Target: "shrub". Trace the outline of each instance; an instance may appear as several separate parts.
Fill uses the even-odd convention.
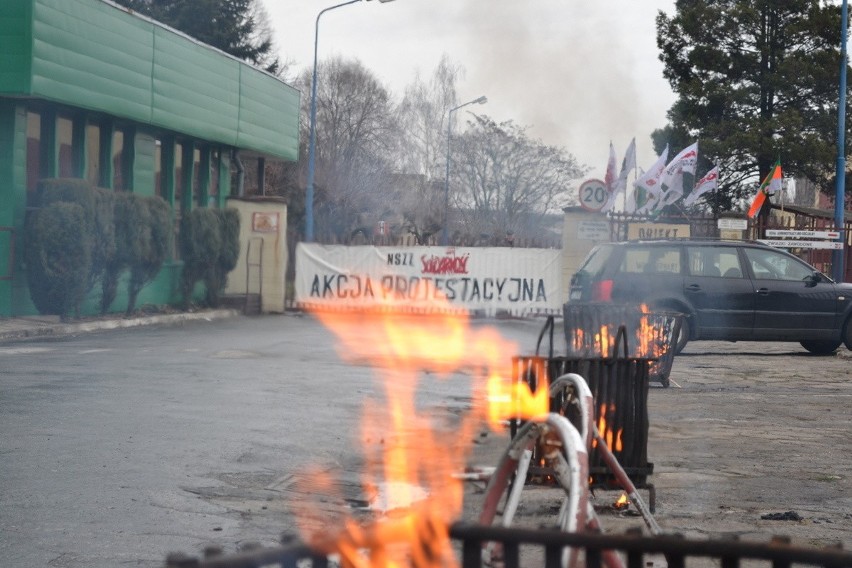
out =
[[[91,236],[86,226],[86,211],[77,203],[55,202],[33,212],[27,222],[25,232],[25,252],[28,283],[32,300],[41,314],[58,314],[64,321],[72,310],[79,316],[79,308],[87,289],[91,266]]]
[[[38,207],[45,207],[56,202],[76,203],[83,209],[85,230],[90,234],[92,244],[90,273],[88,277],[86,291],[91,290],[102,276],[115,251],[115,242],[113,212],[114,195],[112,191],[93,187],[87,180],[74,178],[55,178],[39,180],[36,199]]]
[[[194,285],[199,281],[203,281],[206,288],[205,305],[213,307],[219,306],[219,296],[226,283],[227,274],[235,267],[239,254],[239,213],[235,210],[229,209],[223,210],[207,208],[199,208],[191,211],[182,219],[180,234],[180,248],[184,266],[182,278],[182,288],[184,307],[188,307]]]
[[[168,255],[171,240],[171,216],[168,204],[159,197],[140,197],[131,193],[119,192],[114,195],[114,214],[115,252],[104,273],[102,285],[102,312],[106,313],[116,296],[119,277],[126,270],[130,271],[128,282],[128,303],[126,309],[128,316],[135,310],[137,297],[142,288],[156,277]]]
[[[162,199],[158,197],[141,197],[131,196],[132,210],[134,214],[135,221],[140,228],[139,237],[135,242],[130,259],[130,277],[128,283],[128,304],[126,314],[130,314],[135,310],[136,300],[141,289],[155,278],[160,271],[164,262],[167,257],[171,241],[171,213],[168,204]]]

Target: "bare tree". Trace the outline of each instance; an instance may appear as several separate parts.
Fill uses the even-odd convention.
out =
[[[406,87],[403,98],[398,108],[399,142],[398,164],[404,173],[406,190],[398,203],[403,217],[403,230],[415,235],[416,241],[421,244],[430,242],[441,228],[443,208],[443,195],[446,148],[447,111],[457,103],[456,84],[462,72],[461,68],[452,63],[445,53],[429,79],[424,81],[418,74],[412,83]]]
[[[316,219],[318,237],[322,240],[348,240],[353,233],[372,229],[383,212],[394,204],[387,198],[390,189],[389,172],[389,160],[396,138],[396,130],[391,95],[370,70],[358,61],[337,57],[321,62],[318,69],[315,159]],[[310,92],[311,71],[305,71],[301,78],[303,92]],[[310,100],[306,100],[303,115],[308,117]]]
[[[488,117],[471,114],[472,118],[466,131],[452,141],[454,158],[451,164],[451,201],[467,232],[475,236],[517,235],[532,238],[541,238],[544,216],[561,213],[561,208],[577,202],[568,187],[571,182],[580,178],[585,172],[574,157],[565,150],[528,137],[525,127],[520,127],[509,121],[498,124]]]

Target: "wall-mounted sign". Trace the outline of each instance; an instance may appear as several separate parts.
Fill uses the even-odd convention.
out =
[[[776,230],[766,229],[766,237],[787,238],[795,238],[799,239],[804,238],[818,239],[837,240],[840,236],[838,231],[799,230]]]
[[[843,242],[825,241],[813,241],[791,240],[758,239],[758,242],[777,248],[824,249],[843,250]]]
[[[577,226],[577,239],[591,241],[606,241],[610,240],[610,226],[608,221],[598,220],[579,220]]]
[[[269,233],[273,233],[278,232],[279,226],[279,212],[253,212],[252,217],[252,232]]]
[[[628,227],[628,239],[632,240],[669,239],[690,237],[690,224],[642,223],[631,223]]]
[[[748,221],[745,219],[725,218],[721,218],[717,220],[717,226],[719,229],[734,230],[746,230],[748,226]]]

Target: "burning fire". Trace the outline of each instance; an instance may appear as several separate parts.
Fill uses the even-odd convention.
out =
[[[372,400],[364,409],[361,440],[367,460],[362,482],[366,488],[384,487],[387,493],[386,516],[364,527],[350,516],[343,522],[335,513],[317,519],[318,512],[324,508],[303,502],[295,508],[304,540],[326,554],[340,553],[342,566],[392,567],[408,565],[421,566],[457,566],[448,537],[448,526],[460,517],[463,504],[463,484],[452,475],[463,469],[477,429],[485,422],[499,430],[508,418],[528,418],[549,412],[548,385],[539,385],[534,394],[526,384],[512,381],[511,358],[519,349],[490,328],[472,328],[467,313],[452,312],[446,302],[438,302],[429,317],[394,314],[388,311],[352,314],[333,312],[315,312],[316,317],[337,336],[342,356],[370,362],[382,376],[385,398],[382,404]],[[443,377],[461,370],[472,375],[473,411],[453,427],[451,435],[414,403],[419,379],[427,373]],[[312,478],[311,492],[318,497],[317,488],[331,491],[333,483],[323,475],[318,481]]]
[[[608,447],[613,451],[623,451],[623,443],[622,441],[623,427],[614,432],[607,425],[606,415],[608,410],[611,414],[615,412],[615,405],[611,404],[607,406],[606,404],[601,404],[599,409],[597,425],[598,431]],[[597,440],[592,440],[592,446],[597,448]]]
[[[641,304],[638,309],[641,314],[635,336],[635,344],[636,348],[631,355],[638,357],[653,358],[659,358],[665,354],[668,342],[662,340],[663,330],[652,324],[649,317],[651,313],[647,305]],[[613,351],[618,348],[617,342],[618,330],[616,325],[602,325],[598,332],[587,334],[581,329],[573,330],[571,342],[574,352],[592,354],[604,357],[609,357],[613,355]]]

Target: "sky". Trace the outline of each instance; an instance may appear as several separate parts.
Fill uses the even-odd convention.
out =
[[[319,60],[338,55],[357,58],[399,98],[418,73],[428,79],[444,54],[465,71],[458,85],[459,104],[486,95],[488,102],[458,111],[456,124],[463,124],[465,110],[486,114],[498,122],[509,120],[528,128],[528,135],[568,151],[591,170],[583,179],[603,177],[612,141],[619,165],[631,138],[636,137],[638,166],[646,170],[656,159],[650,140],[651,131],[666,125],[666,113],[676,99],[663,75],[656,45],[655,19],[659,10],[672,14],[675,0],[400,0],[388,1],[366,0],[326,12],[319,21]],[[281,57],[292,62],[296,70],[313,68],[314,24],[319,12],[344,0],[263,0]]]

